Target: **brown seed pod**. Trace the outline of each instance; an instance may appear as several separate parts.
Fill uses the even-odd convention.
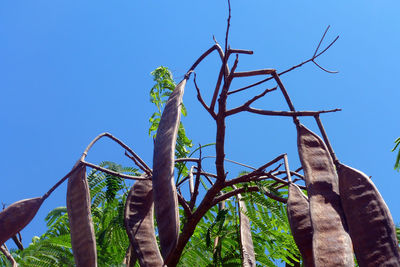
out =
[[[288,218],[292,234],[294,238],[296,244],[302,256],[305,267],[314,267],[312,244],[313,235],[313,231],[311,223],[309,202],[307,197],[296,184],[289,183],[288,188],[288,193],[287,210]]]
[[[339,163],[338,168],[340,196],[349,229],[349,232],[353,242],[354,249],[359,266],[400,266],[400,258],[395,226],[389,210],[381,195],[371,180],[363,172]]]
[[[162,257],[166,260],[171,251],[175,249],[179,233],[179,213],[176,188],[174,178],[174,168],[175,148],[180,120],[182,99],[186,82],[186,78],[175,87],[166,104],[165,108],[161,117],[155,140],[153,158],[153,191],[155,210],[155,216],[157,221]]]
[[[132,246],[136,255],[139,260],[140,266],[157,267],[163,266],[163,261],[158,246],[155,234],[154,223],[152,182],[149,180],[137,180],[130,190],[126,202],[124,219],[126,231],[130,240]]]
[[[345,220],[339,197],[338,177],[331,157],[325,144],[321,138],[302,125],[297,126],[298,134],[298,147],[300,159],[304,170],[310,205],[310,213],[313,230],[313,255],[315,266],[333,267],[342,266],[354,266],[353,252],[351,240],[349,234],[347,233]]]
[[[68,180],[67,195],[67,208],[70,227],[71,243],[74,256],[75,262],[78,267],[82,266],[87,267],[97,266],[97,261],[96,242],[91,214],[91,204],[88,183],[86,177],[86,167],[83,165],[79,165],[71,175]]]
[[[247,210],[244,202],[242,199],[241,193],[237,195],[238,201],[239,212],[240,230],[240,241],[242,261],[242,267],[251,267],[256,266],[256,262],[254,249],[251,231],[250,222],[246,214]]]
[[[40,197],[17,201],[9,206],[0,213],[0,246],[4,243],[10,238],[22,230],[34,217],[42,204],[44,199]]]

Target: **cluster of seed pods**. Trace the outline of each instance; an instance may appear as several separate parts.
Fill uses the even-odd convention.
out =
[[[298,135],[298,147],[300,159],[303,166],[307,189],[308,199],[295,184],[289,184],[289,192],[287,210],[290,224],[295,241],[302,255],[305,266],[329,267],[338,266],[354,266],[353,254],[355,254],[359,266],[400,266],[399,250],[393,220],[383,199],[372,182],[366,175],[359,171],[338,162],[334,164],[332,157],[327,147],[322,139],[314,133],[299,123],[297,127]]]
[[[305,267],[315,267],[354,266],[354,253],[360,266],[400,266],[400,257],[394,224],[388,208],[372,181],[363,173],[333,160],[329,150],[322,139],[304,126],[297,123],[299,157],[303,167],[308,197],[289,178],[287,209],[291,230],[302,257]],[[125,226],[132,248],[128,249],[133,254],[132,259],[137,258],[141,266],[159,267],[164,266],[177,244],[180,226],[176,187],[174,181],[174,167],[175,147],[180,120],[182,100],[187,77],[177,86],[170,96],[161,117],[155,141],[151,179],[136,181],[128,195],[125,208]],[[97,266],[96,242],[90,208],[90,197],[85,165],[78,161],[68,176],[67,207],[70,225],[71,241],[76,266]],[[5,242],[24,228],[34,217],[44,200],[48,197],[49,193],[43,196],[19,201],[11,205],[0,213],[0,245]],[[255,266],[256,262],[251,236],[250,223],[247,217],[244,203],[238,194],[240,226],[241,251],[244,259],[243,266]],[[158,248],[153,219],[154,213],[157,222],[161,252]]]

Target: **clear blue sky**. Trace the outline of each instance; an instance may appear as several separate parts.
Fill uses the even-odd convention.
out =
[[[161,65],[168,66],[178,81],[201,53],[213,45],[212,35],[222,44],[224,40],[227,13],[226,0],[180,1],[1,1],[0,6],[0,144],[1,150],[0,201],[9,204],[21,199],[40,196],[69,171],[91,139],[101,132],[107,131],[122,139],[151,165],[153,144],[148,135],[148,119],[154,110],[148,95],[153,82],[149,72]],[[326,68],[338,70],[339,74],[328,74],[309,64],[282,77],[297,109],[310,110],[342,108],[342,112],[321,116],[339,159],[344,163],[359,169],[372,177],[391,210],[395,223],[400,223],[400,209],[398,205],[400,174],[393,170],[395,154],[390,151],[394,141],[400,134],[398,111],[400,75],[400,23],[398,17],[399,1],[272,1],[268,0],[246,1],[232,0],[232,14],[230,43],[233,48],[252,49],[255,53],[251,56],[240,55],[239,71],[262,68],[286,69],[310,57],[327,24],[332,26],[326,37],[326,43],[340,34],[339,41],[317,61]],[[250,114],[241,114],[227,120],[226,158],[257,166],[284,152],[288,153],[291,166],[298,167],[295,128],[289,118],[273,118]],[[214,142],[215,125],[197,101],[192,79],[188,84],[184,98],[189,114],[184,120],[188,135],[197,144]],[[28,244],[33,236],[42,234],[45,229],[44,217],[53,208],[65,205],[66,185],[57,190],[44,204],[31,224],[22,232],[24,244]],[[197,70],[198,83],[208,101],[217,77],[220,64],[217,55],[212,55]],[[102,141],[90,153],[88,160],[96,164],[106,159],[126,165],[131,163],[123,156],[123,151],[109,141]],[[259,108],[282,110],[287,108],[281,95],[276,92],[253,105]],[[230,108],[240,104],[266,87],[259,87],[231,97]],[[316,130],[314,120],[304,118],[303,123]],[[234,88],[252,80],[248,79],[233,84]]]

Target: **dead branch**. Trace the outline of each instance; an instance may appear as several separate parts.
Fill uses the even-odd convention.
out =
[[[323,54],[338,40],[339,36],[338,36],[323,50],[319,53],[318,52],[320,45],[322,42],[326,34],[326,32],[329,28],[329,25],[328,27],[321,39],[312,57],[290,68],[283,71],[278,74],[279,76],[283,75],[300,67],[307,63],[312,62],[315,64],[320,68],[321,66],[317,65],[315,61],[315,59],[316,59]],[[273,79],[273,77],[269,77],[267,78],[247,86],[231,91],[227,94],[232,94],[237,93],[242,91],[256,86],[266,82],[272,79]],[[330,73],[338,73],[336,72],[329,71],[323,68],[321,69]]]
[[[336,112],[343,110],[341,109],[324,110],[318,111],[280,111],[262,110],[245,106],[239,109],[240,110],[235,109],[227,111],[226,114],[228,116],[235,114],[239,112],[245,111],[257,114],[271,116],[286,116],[290,117],[305,116],[313,116],[325,113]]]
[[[201,95],[201,93],[196,81],[196,73],[194,73],[194,83],[197,93],[197,98],[202,105],[207,111],[214,119],[214,120],[216,119],[216,115],[214,111],[214,110],[207,106],[207,105],[204,101]]]
[[[10,253],[6,245],[4,243],[1,247],[0,245],[0,250],[9,261],[11,263],[12,267],[18,267],[17,263],[13,257]]]
[[[220,196],[215,198],[213,202],[213,206],[214,205],[229,198],[238,194],[241,194],[249,192],[259,192],[260,190],[260,188],[256,186],[252,186],[248,187],[244,187],[236,189],[227,193],[223,194]],[[270,198],[280,202],[285,203],[287,202],[287,199],[277,196],[267,191],[264,191],[263,193]]]
[[[202,166],[202,151],[200,143],[199,145],[199,161],[197,161],[197,170],[198,170],[196,174],[195,183],[193,193],[190,200],[189,206],[192,210],[194,208],[197,198],[199,192],[200,178]],[[208,177],[207,178],[208,180]]]
[[[225,188],[227,186],[231,186],[240,183],[248,182],[251,181],[254,176],[256,177],[260,177],[261,175],[265,174],[263,171],[270,166],[283,158],[284,154],[277,156],[276,158],[265,164],[253,171],[249,173],[238,177],[231,180],[225,182],[224,184]]]
[[[191,208],[189,206],[186,201],[180,193],[177,193],[178,203],[183,207],[186,217],[187,217],[191,216],[192,212]]]
[[[152,178],[146,178],[142,176],[134,176],[128,175],[110,170],[102,167],[85,161],[81,161],[81,164],[83,164],[87,166],[98,170],[105,173],[122,178],[126,179],[135,180],[149,180]]]
[[[84,161],[86,157],[88,152],[91,148],[97,141],[103,137],[107,137],[119,144],[121,146],[131,154],[136,160],[135,162],[138,162],[137,166],[149,175],[151,175],[151,170],[145,162],[128,146],[120,140],[109,133],[105,132],[105,133],[100,134],[92,140],[90,144],[87,146],[80,159],[82,161]]]

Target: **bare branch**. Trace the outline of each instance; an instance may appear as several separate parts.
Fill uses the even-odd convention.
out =
[[[178,158],[180,159],[175,159],[175,162],[197,162],[201,159],[197,158]]]
[[[197,161],[197,171],[198,169],[196,176],[194,190],[190,200],[189,206],[192,210],[194,208],[199,191],[200,179],[202,164],[202,148],[200,144],[199,145],[199,161]]]
[[[237,54],[247,54],[252,55],[254,52],[250,50],[236,49],[228,49],[228,54],[232,54],[236,53]]]
[[[196,80],[196,72],[194,75],[194,81],[195,87],[197,91],[197,97],[199,101],[202,105],[210,114],[214,119],[216,119],[216,115],[214,111],[214,110],[207,106],[207,105],[204,101],[201,95],[200,90],[198,87]]]
[[[263,171],[270,166],[283,158],[284,154],[277,156],[276,158],[265,164],[253,171],[249,173],[238,177],[228,181],[226,181],[224,185],[226,186],[230,186],[234,185],[238,183],[248,182],[251,181],[254,176],[258,177],[264,174],[264,172]]]
[[[233,78],[242,77],[248,77],[260,75],[269,75],[275,72],[275,70],[273,69],[262,69],[260,70],[247,71],[241,72],[237,72],[233,73]]]
[[[271,89],[267,89],[260,94],[255,96],[251,99],[245,103],[241,106],[232,109],[227,112],[227,116],[232,115],[238,113],[242,111],[246,111],[244,109],[244,107],[248,107],[254,102],[264,96],[268,93],[273,91],[277,89],[277,87],[275,87]]]
[[[188,76],[190,76],[190,74],[197,66],[200,62],[212,52],[216,49],[217,49],[217,44],[214,45],[202,54],[196,61],[187,72]]]
[[[92,140],[90,144],[87,146],[80,159],[82,161],[84,161],[86,157],[88,152],[91,148],[97,141],[103,137],[107,137],[119,144],[121,146],[131,154],[140,164],[137,164],[137,166],[148,174],[152,174],[150,173],[152,172],[150,168],[130,147],[125,144],[120,140],[112,135],[112,134],[106,132],[101,134],[100,134]]]
[[[9,261],[11,263],[12,267],[18,267],[17,263],[13,257],[10,253],[8,249],[5,244],[1,246],[0,245],[0,250]]]
[[[235,164],[238,165],[248,168],[255,170],[257,169],[253,167],[242,163],[238,162],[225,158],[224,157],[224,161],[230,162]],[[205,156],[207,157],[203,157],[203,159],[210,158],[215,158],[215,156]]]
[[[126,179],[135,180],[149,180],[152,178],[147,178],[140,176],[133,176],[124,174],[107,169],[102,167],[85,161],[81,161],[81,163],[87,166],[98,170],[105,173],[122,178]]]
[[[314,116],[321,133],[325,143],[327,146],[329,152],[336,166],[336,164],[340,161],[338,160],[327,135],[323,125],[319,117],[319,113],[318,115]]]
[[[178,202],[183,208],[185,212],[186,217],[188,217],[192,215],[192,211],[190,207],[189,206],[186,201],[180,193],[177,193]]]
[[[260,191],[259,187],[255,186],[249,186],[251,187],[247,187],[239,188],[224,194],[214,199],[213,204],[214,205],[229,198],[238,194],[241,194],[249,192],[256,192]],[[280,202],[285,203],[287,202],[287,199],[277,196],[267,191],[264,191],[263,193],[270,198]]]
[[[287,116],[291,117],[302,116],[313,116],[324,113],[337,112],[342,110],[340,109],[325,110],[317,111],[278,111],[262,110],[249,107],[244,107],[243,111],[245,111],[262,115],[275,116]],[[229,110],[226,115],[228,116],[231,115]]]
[[[300,67],[307,63],[311,62],[315,63],[315,59],[322,55],[323,54],[338,40],[339,36],[336,37],[324,50],[317,54],[316,54],[323,39],[325,35],[325,32],[323,36],[321,39],[313,56],[310,58],[290,68],[283,71],[278,74],[279,76],[283,75]],[[242,91],[256,86],[266,82],[272,79],[273,79],[273,77],[269,77],[260,81],[244,87],[231,91],[227,94],[232,94],[237,93]],[[326,69],[322,68],[324,71],[328,71]],[[316,66],[320,67],[317,63]],[[338,73],[336,72],[329,72],[332,73]]]

